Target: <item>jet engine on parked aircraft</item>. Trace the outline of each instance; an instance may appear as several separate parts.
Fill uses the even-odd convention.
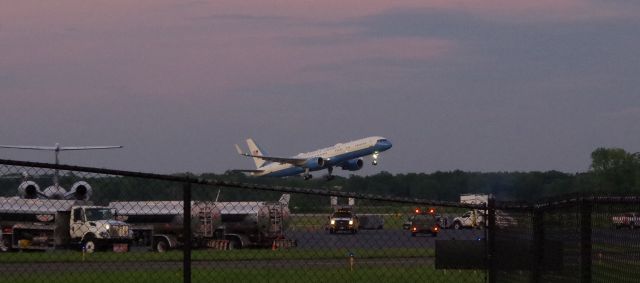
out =
[[[18,189],[18,193],[21,198],[28,199],[35,199],[39,197],[42,193],[38,184],[32,181],[24,181],[19,185]]]
[[[362,158],[358,158],[356,159],[352,159],[342,163],[341,167],[343,170],[354,171],[360,170],[363,166],[364,163]]]
[[[41,191],[38,184],[33,181],[23,181],[18,188],[18,194],[20,198],[27,199],[48,199],[87,200],[91,197],[93,190],[91,186],[86,181],[81,181],[74,183],[70,190],[68,191],[61,186],[56,184],[48,187]]]
[[[325,163],[324,159],[321,157],[314,157],[316,158],[311,158],[306,161],[303,165],[302,167],[304,168],[308,168],[310,170],[318,170],[324,167]]]
[[[92,194],[92,188],[87,182],[83,181],[79,181],[79,182],[74,183],[69,192],[65,193],[65,199],[82,200],[88,200]]]

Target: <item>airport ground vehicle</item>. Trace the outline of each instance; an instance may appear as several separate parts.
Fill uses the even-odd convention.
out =
[[[435,217],[440,229],[447,229],[451,227],[451,222],[447,216],[436,214]],[[408,230],[410,229],[414,219],[415,219],[416,215],[415,214],[410,216],[409,216],[405,222],[403,222],[402,229],[404,230]]]
[[[237,249],[251,247],[271,247],[276,244],[288,247],[294,246],[295,242],[285,238],[284,231],[289,221],[288,196],[283,196],[279,202],[191,202],[192,245],[197,248]],[[153,250],[160,252],[179,247],[184,243],[184,237],[182,233],[184,220],[183,205],[181,201],[148,201],[144,202],[110,202],[110,207],[117,208],[120,213],[117,218],[131,224],[134,232],[134,243],[146,246],[151,246]]]
[[[452,228],[457,229],[469,228],[473,228],[482,229],[486,227],[487,223],[487,217],[483,210],[471,210],[466,212],[466,213],[459,217],[455,217],[453,220]],[[496,226],[500,228],[515,226],[517,225],[517,220],[509,215],[500,210],[496,210]]]
[[[475,228],[482,229],[485,225],[484,223],[485,217],[481,210],[472,210],[468,211],[461,216],[453,218],[453,222],[452,227],[455,229],[471,228]]]
[[[476,228],[481,229],[486,226],[485,217],[486,214],[484,210],[475,209],[466,212],[461,216],[453,218],[452,223],[452,228],[456,229],[471,228]],[[474,204],[485,205],[488,203],[489,195],[483,194],[464,194],[460,196],[460,203]]]
[[[334,206],[334,211],[329,218],[329,223],[328,228],[330,235],[338,232],[349,232],[352,234],[358,233],[359,224],[359,220],[354,211],[352,206]]]
[[[86,201],[70,200],[38,199],[24,199],[16,197],[0,198],[0,223],[2,234],[0,245],[3,250],[15,249],[24,250],[45,250],[61,248],[82,248],[89,252],[110,247],[116,250],[127,250],[132,239],[132,235],[128,224],[114,219],[114,211],[110,208],[102,206],[95,206]]]
[[[418,234],[430,234],[435,238],[440,230],[440,226],[436,218],[435,209],[429,209],[425,211],[419,209],[415,209],[415,214],[410,227],[410,231],[412,236],[414,237]]]
[[[616,215],[612,217],[612,222],[615,228],[619,229],[621,228],[625,228],[634,229],[639,227],[640,225],[640,213],[634,212],[628,212],[622,214]]]

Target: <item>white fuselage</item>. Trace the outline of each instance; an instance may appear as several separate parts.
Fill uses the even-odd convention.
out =
[[[301,153],[291,158],[308,159],[320,157],[325,160],[325,165],[321,168],[313,169],[309,171],[315,171],[325,169],[329,167],[338,166],[347,161],[384,151],[390,148],[391,144],[384,137],[374,136],[344,143],[339,143],[333,146],[305,153]],[[255,176],[268,176],[279,177],[296,175],[305,172],[305,168],[285,163],[272,162],[259,168],[262,172],[251,174]],[[384,139],[385,145],[379,142]]]

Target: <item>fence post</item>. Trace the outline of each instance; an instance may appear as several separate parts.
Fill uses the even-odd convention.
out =
[[[191,252],[192,244],[191,217],[191,184],[188,182],[183,185],[183,210],[184,214],[183,219],[183,281],[185,283],[191,283]]]
[[[543,209],[533,207],[533,214],[532,224],[533,232],[532,255],[531,267],[532,269],[531,276],[531,282],[538,283],[536,282],[541,282],[541,273],[543,269],[544,245],[544,216]]]
[[[496,220],[496,216],[495,199],[491,195],[488,200],[488,212],[487,235],[487,254],[488,282],[492,283],[496,282],[497,272],[497,268],[495,262],[495,236]]]
[[[580,251],[581,255],[580,268],[580,275],[581,281],[579,282],[587,283],[591,282],[592,260],[592,223],[591,219],[592,215],[593,204],[591,200],[587,200],[583,197],[579,203],[580,211]]]

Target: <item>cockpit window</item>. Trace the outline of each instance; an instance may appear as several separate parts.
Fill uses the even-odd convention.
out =
[[[377,140],[377,142],[387,142],[387,140],[385,139],[381,139]]]

